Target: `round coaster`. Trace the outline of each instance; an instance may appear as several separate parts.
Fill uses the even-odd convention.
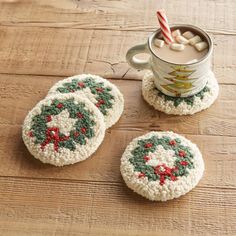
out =
[[[117,122],[122,114],[124,107],[124,101],[123,96],[119,90],[116,86],[105,79],[95,75],[85,74],[80,74],[82,75],[77,75],[60,81],[53,86],[49,91],[49,95],[54,94],[60,93],[64,94],[69,93],[74,93],[85,96],[93,103],[94,103],[104,116],[105,124],[107,129]]]
[[[103,117],[99,110],[86,98],[77,96],[73,94],[61,94],[48,97],[38,103],[28,114],[25,119],[23,126],[23,132],[22,134],[24,142],[31,154],[38,159],[45,163],[49,163],[56,166],[61,166],[75,163],[83,160],[89,157],[93,153],[94,153],[103,140],[105,132],[105,126]]]
[[[121,159],[121,166],[120,168],[122,176],[128,187],[137,193],[150,200],[160,201],[164,201],[179,197],[185,194],[195,187],[203,175],[204,169],[204,163],[200,152],[197,146],[182,136],[179,135],[172,132],[151,132],[133,140],[127,147]]]
[[[152,73],[148,71],[144,76],[142,84],[142,93],[145,100],[152,106],[156,109],[163,112],[167,114],[182,115],[186,115],[193,114],[197,112],[201,111],[211,106],[216,99],[218,95],[219,91],[219,87],[216,79],[213,73],[209,73],[209,77],[208,82],[204,89],[198,93],[192,96],[184,98],[185,97],[174,97],[168,96],[164,94],[156,88],[154,82]]]

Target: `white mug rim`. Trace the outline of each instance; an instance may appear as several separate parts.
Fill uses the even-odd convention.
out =
[[[151,34],[148,38],[148,47],[153,56],[166,63],[180,66],[185,65],[191,65],[200,64],[204,62],[204,61],[208,59],[211,54],[213,49],[213,45],[212,40],[208,33],[202,29],[196,26],[188,24],[177,24],[173,25],[170,25],[170,28],[177,27],[187,27],[192,28],[200,32],[205,36],[208,41],[209,48],[207,53],[206,54],[206,55],[196,62],[190,63],[175,63],[167,61],[161,58],[155,54],[152,48],[152,42],[155,36],[159,33],[160,33],[161,29],[160,28]]]

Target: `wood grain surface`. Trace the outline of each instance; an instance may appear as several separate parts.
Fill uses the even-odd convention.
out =
[[[236,235],[236,82],[235,78],[236,66],[236,0],[174,0],[170,1],[160,0],[42,0],[0,0],[0,182],[0,235],[110,235],[134,236],[167,235]],[[105,140],[94,155],[86,161],[70,166],[59,168],[43,164],[31,156],[24,145],[21,136],[21,128],[24,118],[29,110],[46,95],[50,87],[56,82],[68,76],[85,72],[97,74],[108,79],[119,87],[125,98],[125,110],[119,122],[107,131]],[[145,102],[141,95],[141,80],[144,72],[130,68],[125,59],[126,51],[132,46],[146,41],[149,34],[157,28],[155,13],[156,8],[165,8],[172,23],[190,23],[205,28],[214,40],[213,69],[220,84],[220,95],[214,105],[207,110],[192,116],[172,116],[156,111]],[[206,167],[205,175],[196,188],[185,196],[165,203],[151,202],[137,195],[127,188],[122,179],[119,170],[120,158],[127,144],[134,138],[151,130],[172,130],[184,135],[198,145],[203,154]]]

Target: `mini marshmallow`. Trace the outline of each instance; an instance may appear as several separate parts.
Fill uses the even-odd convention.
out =
[[[172,36],[175,37],[181,35],[181,33],[179,29],[176,30],[172,32]]]
[[[202,41],[200,37],[197,35],[195,36],[189,40],[189,43],[192,45],[196,45],[194,44],[198,43]]]
[[[195,47],[198,51],[202,51],[208,47],[208,44],[205,42],[200,42],[194,45]]]
[[[176,43],[172,43],[170,46],[171,49],[177,51],[183,51],[185,47],[185,45]]]
[[[189,40],[188,40],[182,36],[181,35],[177,35],[179,36],[176,36],[176,41],[181,44],[188,44],[189,42]]]
[[[154,45],[160,48],[164,46],[164,41],[159,39],[154,39]]]
[[[190,39],[194,37],[195,36],[191,31],[187,31],[183,33],[183,35],[186,39]]]

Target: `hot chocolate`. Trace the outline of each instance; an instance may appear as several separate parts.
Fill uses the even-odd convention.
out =
[[[160,58],[171,63],[180,64],[190,64],[196,62],[200,60],[207,54],[208,50],[208,45],[206,41],[202,35],[198,35],[199,33],[185,27],[181,28],[175,29],[172,30],[172,35],[174,42],[170,44],[165,44],[160,32],[152,42],[152,49],[155,54]]]

